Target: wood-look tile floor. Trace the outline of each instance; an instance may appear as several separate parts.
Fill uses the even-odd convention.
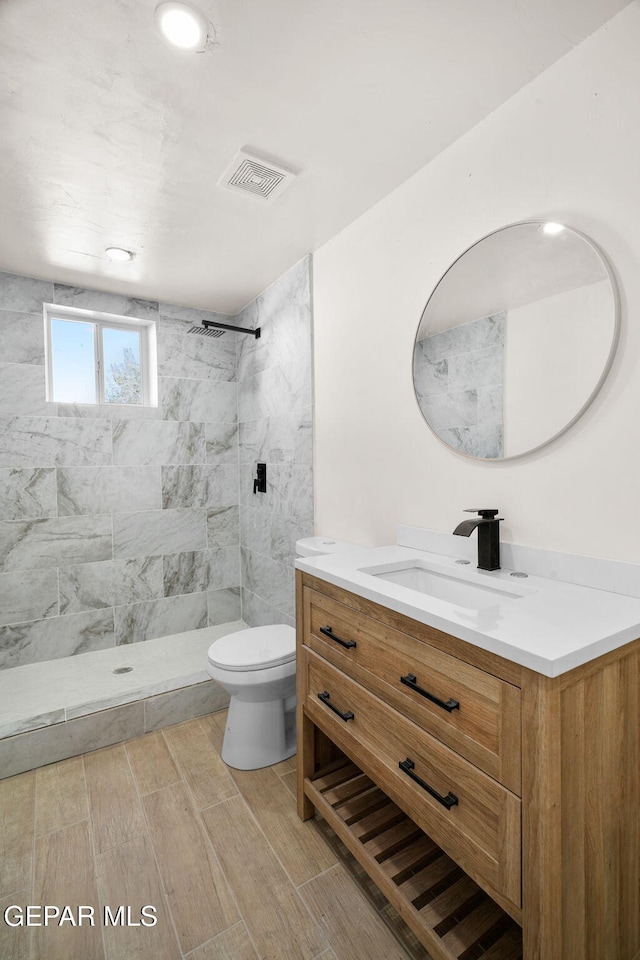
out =
[[[316,960],[428,960],[428,955],[322,820],[301,823],[295,812],[295,758],[267,769],[243,772],[230,769],[219,758],[226,714],[217,713],[0,781],[0,960]],[[29,905],[69,908],[73,923],[12,927],[3,920],[6,907]],[[142,907],[155,907],[156,926],[142,926]],[[123,924],[104,924],[104,906]],[[78,923],[78,906],[85,907],[83,924]],[[18,911],[10,910],[6,916],[15,923]]]

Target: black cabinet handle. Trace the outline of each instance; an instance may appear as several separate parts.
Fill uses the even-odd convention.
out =
[[[448,809],[459,804],[458,799],[450,790],[446,796],[441,795],[413,772],[415,765],[411,759],[408,758],[404,761],[399,762],[399,768],[405,773],[431,796]]]
[[[330,702],[330,695],[328,691],[326,691],[317,694],[318,698],[344,721],[346,722],[355,718],[352,711],[348,711],[344,713],[338,708]]]
[[[427,699],[449,712],[460,708],[459,702],[454,699],[450,699],[445,702],[417,685],[417,680],[416,675],[408,674],[405,676],[401,676],[400,681]]]
[[[320,633],[344,647],[347,648],[355,648],[357,645],[355,641],[351,640],[344,640],[335,635],[331,626],[324,627],[320,627]]]

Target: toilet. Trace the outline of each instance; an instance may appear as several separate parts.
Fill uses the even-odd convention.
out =
[[[256,769],[277,763],[296,753],[296,633],[294,628],[284,623],[250,628],[220,637],[209,647],[207,670],[211,678],[221,685],[231,696],[221,754],[225,763],[234,768],[244,770]],[[355,545],[316,536],[296,541],[297,556],[310,556],[353,550]]]

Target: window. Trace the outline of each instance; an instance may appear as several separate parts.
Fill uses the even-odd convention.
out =
[[[155,322],[71,308],[59,308],[51,304],[44,304],[45,325],[47,400],[57,402],[157,406],[156,335]]]

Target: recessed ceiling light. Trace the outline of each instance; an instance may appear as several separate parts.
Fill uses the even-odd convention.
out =
[[[564,225],[554,222],[546,222],[543,228],[544,232],[549,235],[553,235],[557,234],[561,232],[565,229]]]
[[[165,40],[179,49],[190,52],[199,52],[204,50],[207,41],[208,25],[203,15],[196,9],[189,4],[175,0],[166,0],[157,7],[155,13],[157,26]]]
[[[113,261],[124,262],[132,260],[134,255],[131,251],[118,247],[110,247],[105,249],[105,253],[109,259]]]

